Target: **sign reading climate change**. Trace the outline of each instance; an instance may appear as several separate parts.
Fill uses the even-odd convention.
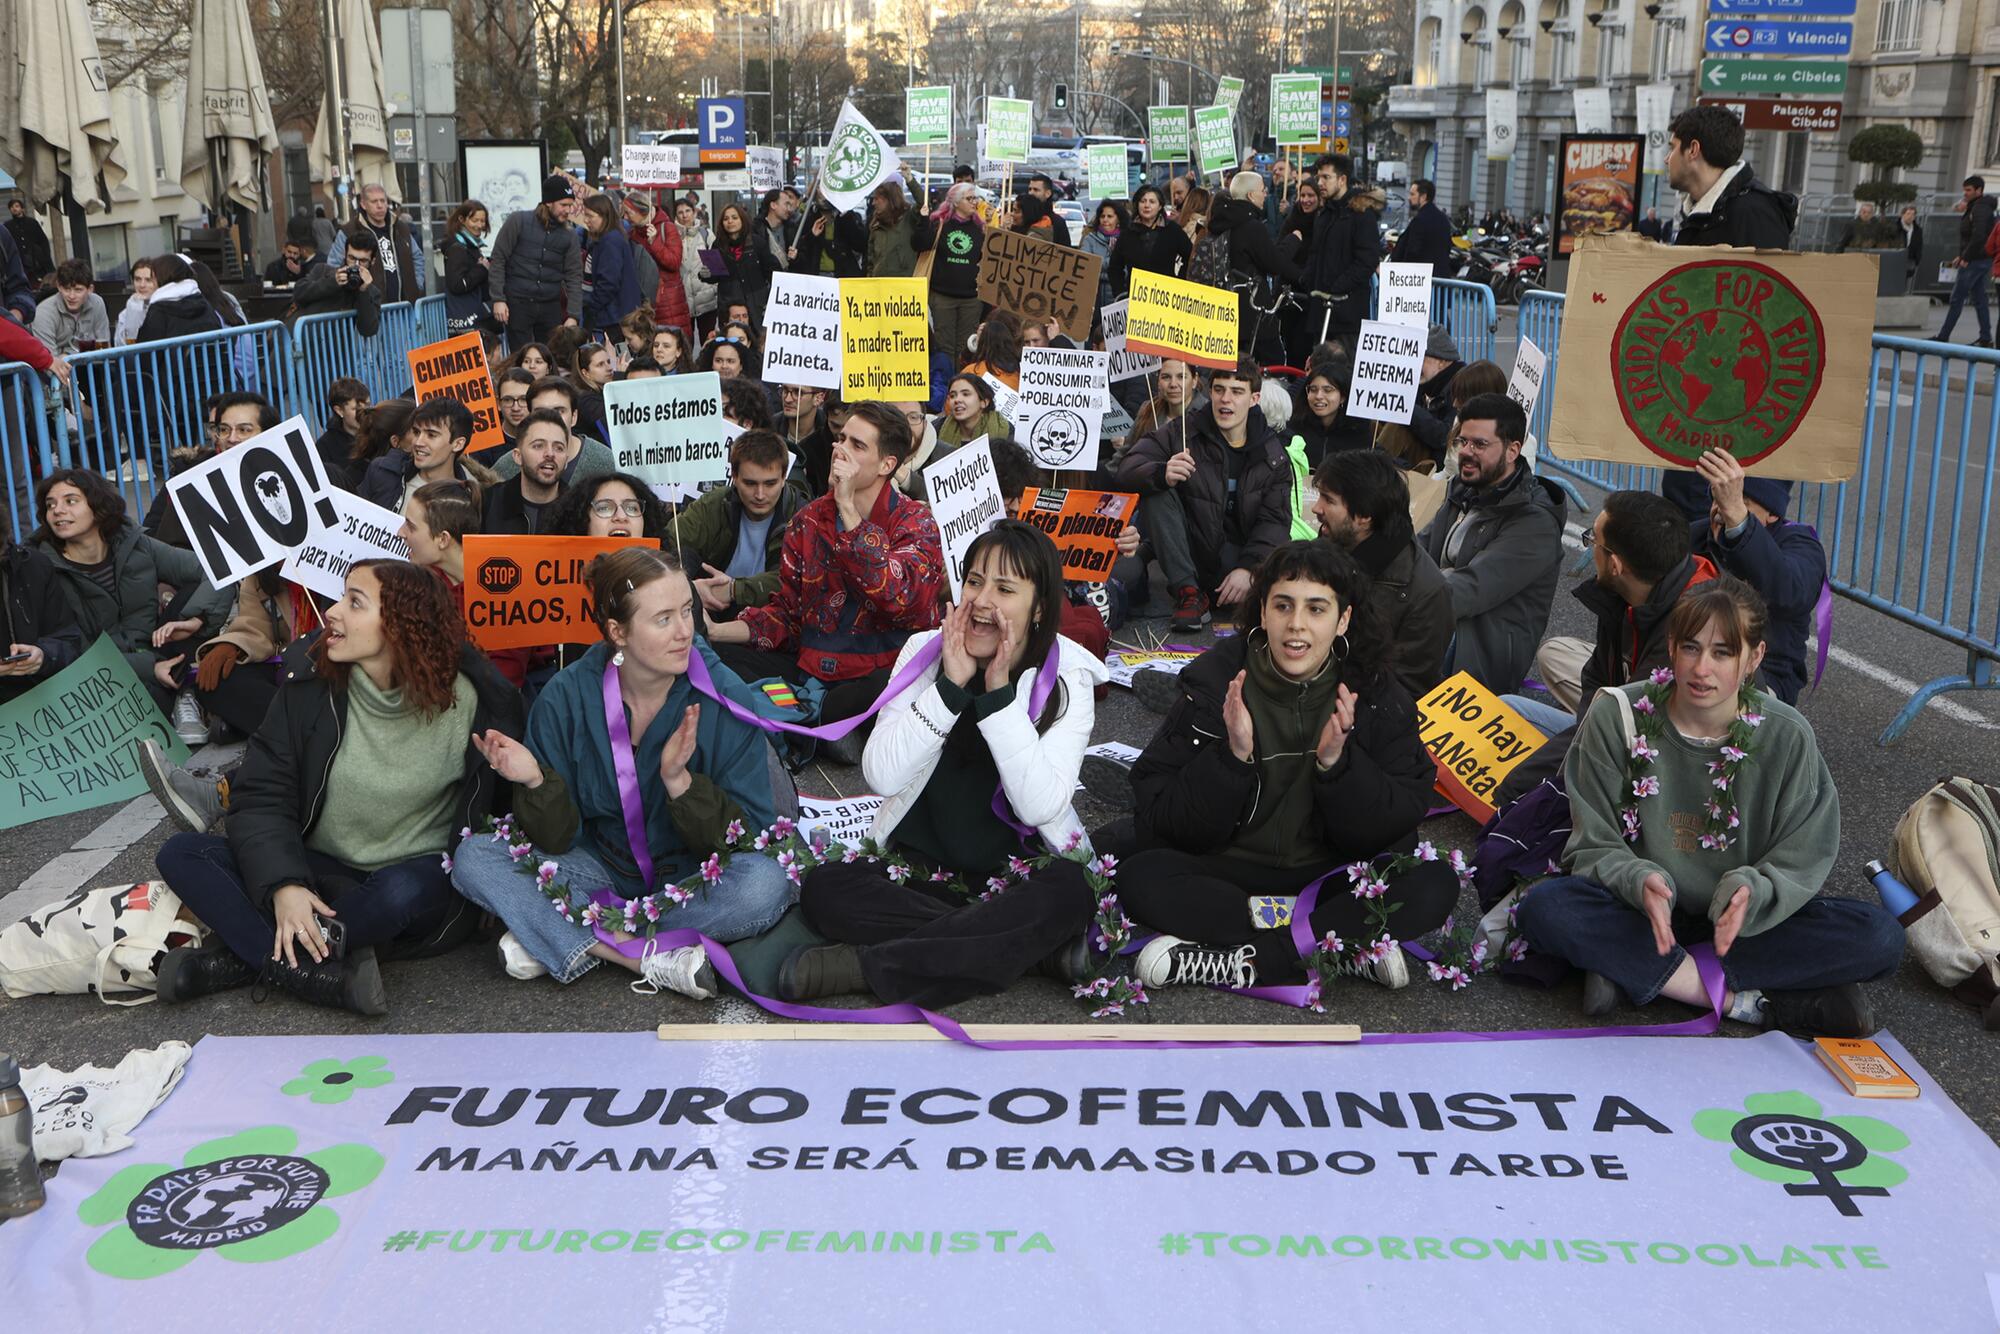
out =
[[[463,592],[465,620],[472,639],[481,649],[538,648],[562,644],[595,642],[602,637],[596,622],[587,571],[597,556],[629,546],[658,546],[655,539],[529,535],[469,534],[463,539],[466,576]]]
[[[1093,1332],[1240,1329],[1279,1284],[1306,1294],[1337,1284],[1341,1323],[1367,1331],[1403,1325],[1422,1310],[1497,1311],[1497,1324],[1583,1331],[1658,1325],[1634,1313],[1685,1310],[1693,1293],[1727,1302],[1732,1328],[1853,1330],[1857,1312],[1889,1312],[1909,1330],[1989,1330],[2000,1231],[1936,1224],[2000,1193],[2000,1152],[1890,1035],[1880,1045],[1923,1086],[1919,1099],[1863,1102],[1847,1095],[1806,1048],[1777,1033],[1740,1040],[1625,1038],[1349,1047],[1331,1054],[1282,1049],[987,1052],[948,1042],[673,1042],[631,1033],[210,1038],[133,1150],[67,1162],[32,1225],[0,1227],[0,1264],[12,1306],[46,1330],[151,1329],[165,1308],[222,1277],[244,1309],[297,1310],[301,1292],[393,1293],[402,1327],[766,1330],[803,1324],[834,1334],[877,1330],[918,1291],[942,1294],[955,1332],[1018,1331],[1047,1323],[1050,1310],[1088,1311]]]
[[[604,389],[606,421],[616,469],[646,480],[656,491],[665,488],[690,493],[702,483],[722,481],[727,476],[728,424],[721,411],[719,375],[711,372],[611,382]]]
[[[421,403],[433,398],[449,397],[463,404],[472,415],[473,433],[465,452],[472,453],[503,444],[505,438],[482,338],[476,330],[411,350],[407,355],[416,402]]]

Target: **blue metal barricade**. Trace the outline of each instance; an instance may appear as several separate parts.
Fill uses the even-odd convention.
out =
[[[1462,360],[1492,359],[1498,322],[1497,306],[1492,289],[1483,284],[1450,279],[1435,279],[1432,284],[1431,321],[1433,325],[1441,325],[1449,332],[1457,346]]]
[[[44,392],[42,373],[22,363],[0,363],[0,486],[4,486],[12,540],[19,542],[38,524],[33,509],[33,480],[57,467],[52,451],[48,398]]]
[[[368,386],[371,402],[400,396],[411,386],[406,353],[416,344],[417,320],[411,303],[395,303],[382,308],[379,329],[373,337],[363,337],[356,331],[354,314],[346,311],[309,315],[295,321],[291,334],[297,369],[297,409],[314,423],[324,418],[327,392],[334,378],[356,377]]]
[[[443,339],[448,336],[445,298],[441,295],[422,297],[414,303],[415,317],[415,338],[414,347],[420,347]]]

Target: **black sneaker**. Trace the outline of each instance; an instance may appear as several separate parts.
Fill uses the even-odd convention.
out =
[[[840,737],[820,742],[825,758],[832,763],[857,767],[861,765],[872,721],[859,726]]]
[[[1196,586],[1188,585],[1175,590],[1175,606],[1171,622],[1172,628],[1178,630],[1197,630],[1207,625],[1211,619],[1209,600]]]
[[[1084,932],[1063,945],[1039,962],[1033,970],[1035,975],[1045,977],[1073,986],[1087,979],[1091,974],[1094,956],[1089,941],[1089,932]]]
[[[162,1004],[180,1003],[198,997],[245,986],[257,979],[257,969],[237,956],[225,946],[218,943],[203,947],[183,947],[170,950],[162,958],[156,972],[156,995]]]
[[[1583,986],[1583,1013],[1589,1017],[1602,1017],[1609,1014],[1620,1004],[1622,993],[1617,984],[1601,974],[1594,972],[1585,972]]]
[[[1157,668],[1143,668],[1134,672],[1132,690],[1141,704],[1151,711],[1163,715],[1171,711],[1180,698],[1181,692],[1177,674]]]
[[[1765,991],[1765,1028],[1805,1036],[1864,1038],[1873,1034],[1879,1026],[1864,987],[1858,984],[1793,991]]]
[[[1079,777],[1089,795],[1111,809],[1129,812],[1136,807],[1130,779],[1130,767],[1104,756],[1086,755],[1082,760]]]
[[[1137,956],[1133,972],[1142,984],[1149,988],[1191,984],[1236,987],[1255,986],[1257,977],[1255,946],[1211,947],[1161,934],[1148,942]]]
[[[330,959],[318,964],[294,966],[276,960],[268,966],[264,976],[280,989],[300,999],[328,1008],[346,1010],[369,1018],[388,1014],[386,994],[372,948],[363,948],[341,961]]]
[[[856,947],[848,944],[796,948],[781,964],[777,980],[777,992],[780,999],[796,1002],[843,994],[866,992],[867,986],[860,964]]]

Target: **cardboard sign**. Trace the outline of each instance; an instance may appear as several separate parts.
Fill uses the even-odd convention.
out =
[[[1351,416],[1407,425],[1412,416],[1422,376],[1423,355],[1427,334],[1422,328],[1364,320],[1356,344],[1356,356],[1348,406]]]
[[[280,560],[337,518],[323,464],[303,417],[297,416],[170,479],[170,497],[180,517],[186,537],[213,586],[223,589]]]
[[[463,403],[472,414],[473,434],[465,452],[471,453],[501,445],[505,438],[494,385],[479,332],[468,332],[411,350],[407,355],[416,402],[421,403],[435,397],[449,397]]]
[[[1482,825],[1495,814],[1491,798],[1510,772],[1544,743],[1545,737],[1466,673],[1461,671],[1439,685],[1418,703],[1420,739],[1432,756],[1438,772],[1437,790]]]
[[[1023,99],[987,98],[988,111],[986,153],[994,160],[1007,163],[1022,163],[1030,156],[1032,135],[1032,102]]]
[[[1148,108],[1148,147],[1150,160],[1154,162],[1190,160],[1189,108],[1184,105],[1174,106],[1152,106]]]
[[[600,639],[586,571],[594,557],[627,547],[657,547],[657,540],[642,538],[603,538],[560,536],[467,534],[464,541],[466,579],[463,588],[465,621],[472,640],[483,649],[532,648],[574,643],[591,643]]]
[[[772,383],[835,389],[842,387],[840,284],[836,278],[787,273],[774,274],[766,314],[766,345],[763,365],[764,377]]]
[[[160,744],[176,764],[186,764],[190,754],[110,636],[100,635],[77,660],[0,708],[0,829],[11,829],[41,819],[73,813],[145,795],[148,787],[136,761],[137,741],[150,738]]]
[[[1088,339],[1092,313],[1096,302],[1103,259],[1082,250],[993,227],[986,232],[978,276],[979,299],[1035,324],[1055,319],[1070,338],[1080,343]]]
[[[873,400],[926,402],[930,396],[929,365],[928,280],[923,278],[865,278],[840,280],[842,353],[842,396],[849,401]]]
[[[1508,397],[1521,405],[1526,416],[1532,420],[1546,374],[1546,358],[1540,349],[1529,339],[1523,338],[1518,342],[1516,359],[1507,388]]]
[[[1094,468],[1097,464],[1103,414],[1109,403],[1108,352],[1033,347],[1022,350],[1019,403],[1013,420],[1018,438],[1039,466],[1050,468]]]
[[[1129,523],[1137,503],[1137,494],[1076,489],[1027,489],[1022,496],[1018,517],[1043,529],[1054,540],[1063,557],[1063,576],[1066,581],[1098,583],[1107,579],[1117,558],[1116,540]]]
[[[337,600],[343,595],[346,574],[354,562],[371,559],[409,560],[408,546],[398,534],[402,521],[399,515],[351,493],[337,489],[329,494],[337,513],[335,521],[311,537],[287,556],[280,570],[282,577],[326,598]]]
[[[651,484],[675,488],[675,494],[690,493],[702,483],[722,481],[727,477],[728,423],[722,416],[719,375],[708,372],[613,382],[604,387],[605,416],[615,469],[637,476]]]
[[[1204,174],[1221,173],[1238,165],[1233,123],[1233,110],[1227,106],[1213,105],[1195,109],[1194,122],[1200,171]]]
[[[1165,671],[1175,676],[1201,654],[1195,650],[1156,650],[1115,653],[1106,658],[1106,664],[1112,683],[1127,689],[1132,689],[1134,675],[1141,670]]]
[[[1157,373],[1160,363],[1159,357],[1132,352],[1128,347],[1127,324],[1130,301],[1127,296],[1102,307],[1101,318],[1104,348],[1110,354],[1109,379],[1112,384]]]
[[[1315,144],[1321,139],[1322,86],[1319,74],[1275,74],[1271,74],[1268,130],[1275,143],[1281,146]]]
[[[1086,181],[1091,197],[1100,200],[1129,198],[1129,176],[1127,151],[1124,143],[1087,144],[1086,153]]]
[[[1560,351],[1562,366],[1545,444],[1558,456],[1689,468],[1707,448],[1727,449],[1754,475],[1809,481],[1846,481],[1857,470],[1868,391],[1877,264],[1874,256],[1753,251],[1724,247],[1660,247],[1634,234],[1583,238],[1572,269]]]
[[[1581,236],[1628,232],[1634,227],[1646,144],[1645,137],[1635,135],[1562,135],[1559,144],[1557,255],[1572,255]]]
[[[871,829],[883,802],[882,796],[869,794],[845,798],[821,798],[800,794],[798,824],[800,832],[810,843],[817,831],[824,831],[827,840],[857,848]]]
[[[959,600],[964,574],[966,553],[974,539],[1006,515],[988,438],[983,435],[923,469],[925,492],[940,534],[952,600]]]
[[[1237,364],[1238,302],[1234,293],[1185,280],[1135,269],[1131,273],[1126,338],[1126,350],[1218,369],[1232,368]]]
[[[1431,288],[1434,271],[1429,263],[1383,262],[1379,276],[1378,319],[1384,323],[1405,325],[1427,330],[1430,324]]]
[[[628,187],[654,187],[677,186],[681,181],[681,146],[676,144],[629,144],[621,146],[621,182]]]
[[[948,86],[906,87],[905,145],[910,146],[950,144],[952,137],[952,89]]]

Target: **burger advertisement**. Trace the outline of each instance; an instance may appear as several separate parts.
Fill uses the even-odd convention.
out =
[[[1641,136],[1591,134],[1562,136],[1559,147],[1560,169],[1557,208],[1557,255],[1567,256],[1575,250],[1578,236],[1626,232],[1634,227],[1645,143]]]

